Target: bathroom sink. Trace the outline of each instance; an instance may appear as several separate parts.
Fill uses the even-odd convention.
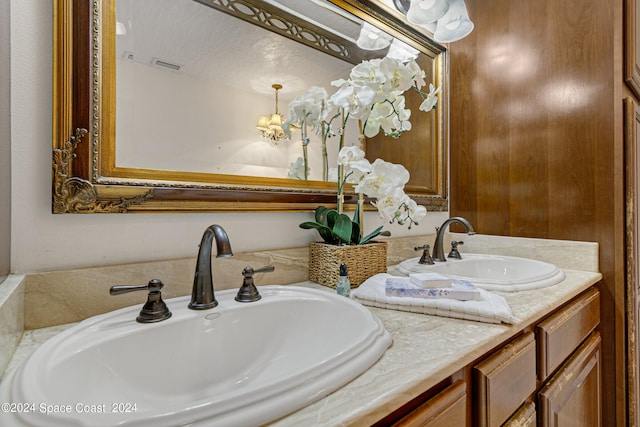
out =
[[[294,286],[267,286],[259,288],[263,299],[252,303],[241,303],[234,300],[237,290],[216,292],[218,307],[208,310],[188,310],[189,297],[166,300],[173,317],[159,323],[141,324],[134,321],[141,306],[130,307],[88,319],[59,334],[43,344],[3,381],[0,396],[2,402],[35,402],[35,410],[12,415],[0,413],[0,425],[59,426],[243,426],[260,425],[285,415],[323,397],[353,379],[377,361],[391,343],[390,336],[381,323],[369,310],[347,298],[325,291]]]
[[[432,265],[418,264],[419,258],[414,258],[403,261],[398,266],[398,271],[404,274],[427,272],[436,272],[451,278],[466,279],[478,287],[489,290],[506,291],[516,291],[536,289],[554,285],[562,281],[565,277],[563,272],[556,265],[536,260],[516,257],[495,255],[473,254],[464,253],[461,260],[449,258],[446,262],[437,262]]]

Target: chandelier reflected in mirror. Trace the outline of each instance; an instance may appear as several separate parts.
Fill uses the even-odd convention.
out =
[[[285,119],[278,111],[278,91],[284,87],[280,84],[273,84],[272,87],[275,91],[275,113],[273,114],[260,116],[256,127],[261,137],[266,141],[275,146],[280,142],[289,139],[285,134],[282,128],[282,125]]]

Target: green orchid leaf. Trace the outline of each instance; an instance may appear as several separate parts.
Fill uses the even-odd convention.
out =
[[[352,226],[351,239],[349,243],[354,245],[359,243],[360,237],[360,227],[359,223],[355,222],[352,222]]]
[[[328,209],[326,213],[326,224],[329,228],[333,229],[336,223],[336,218],[340,215],[336,210],[332,209]]]
[[[361,239],[359,243],[362,244],[369,242],[372,239],[378,236],[389,236],[392,234],[388,231],[382,231],[383,226],[381,226],[377,228],[372,232],[366,236]]]
[[[324,225],[316,222],[304,222],[299,225],[300,228],[307,229],[316,229],[320,235],[323,240],[327,243],[332,244],[339,244],[338,239],[335,238],[331,229]]]
[[[360,217],[359,215],[360,209],[360,205],[358,202],[356,205],[356,209],[355,209],[352,222],[355,224],[360,225],[359,221]]]
[[[315,219],[317,223],[326,225],[327,223],[327,216],[329,209],[323,206],[320,206],[316,208],[315,213]]]
[[[346,243],[351,243],[352,228],[352,224],[351,220],[347,215],[343,214],[337,214],[335,217],[335,221],[332,230],[333,234]]]

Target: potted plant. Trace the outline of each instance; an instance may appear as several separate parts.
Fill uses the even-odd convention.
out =
[[[341,79],[331,83],[339,89],[330,97],[321,88],[313,87],[290,104],[289,118],[284,127],[287,131],[293,124],[302,128],[303,148],[309,143],[305,127],[310,126],[322,135],[324,145],[328,136],[339,135],[336,210],[321,206],[316,209],[314,221],[306,221],[299,225],[302,229],[316,229],[324,242],[310,244],[310,280],[334,287],[337,282],[340,262],[347,264],[352,285],[356,286],[374,274],[386,271],[386,243],[374,242],[374,237],[391,235],[380,226],[368,234],[364,233],[363,215],[365,196],[376,209],[380,216],[391,223],[406,224],[410,227],[426,216],[426,208],[419,205],[404,193],[404,187],[409,179],[409,173],[403,166],[377,159],[372,163],[367,160],[363,149],[365,137],[372,137],[383,131],[385,135],[398,138],[411,129],[410,117],[411,111],[405,108],[404,91],[415,90],[423,101],[418,109],[428,112],[435,108],[439,89],[429,84],[429,92],[423,92],[425,73],[414,60],[403,61],[395,58],[386,57],[364,61],[353,68],[348,79]],[[359,199],[352,217],[344,213],[344,188],[347,183],[352,183]],[[345,146],[344,133],[348,120],[357,120],[359,133],[359,145]],[[333,120],[341,118],[339,127],[333,126]],[[334,108],[339,112],[332,115]],[[305,169],[307,163],[305,150]]]

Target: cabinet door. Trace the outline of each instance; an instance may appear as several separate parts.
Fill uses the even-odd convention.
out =
[[[601,427],[601,342],[599,332],[594,332],[586,341],[554,375],[538,394],[538,416],[541,427]]]
[[[626,223],[626,291],[625,295],[626,323],[627,332],[626,337],[627,359],[627,385],[628,425],[635,426],[640,424],[640,396],[638,371],[640,373],[640,301],[639,297],[640,293],[640,212],[639,208],[640,198],[640,137],[640,108],[633,98],[629,97],[625,99],[625,163]],[[634,11],[639,11],[635,6],[635,1],[630,1]],[[633,69],[637,69],[635,65],[635,58],[640,60],[640,56],[634,56]],[[640,46],[634,38],[634,46]],[[640,83],[640,79],[635,80]]]
[[[420,406],[392,426],[399,427],[464,427],[466,424],[466,386],[465,381],[459,380]]]
[[[535,404],[532,402],[525,402],[515,414],[506,422],[501,427],[537,427],[537,421]]]

